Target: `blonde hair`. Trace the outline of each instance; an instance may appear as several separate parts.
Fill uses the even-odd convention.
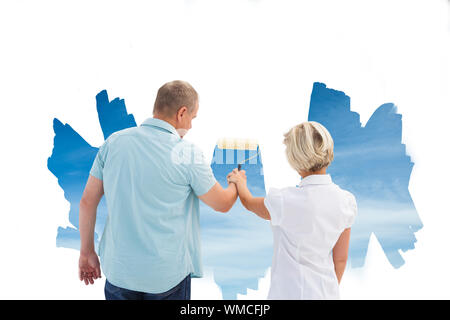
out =
[[[286,153],[287,159],[292,168],[298,172],[302,171],[309,172],[314,172],[328,166],[332,161],[334,157],[333,149],[334,145],[333,139],[328,131],[324,126],[317,122],[310,121],[308,122],[304,122],[292,128],[286,133],[284,135],[284,143],[286,146]]]

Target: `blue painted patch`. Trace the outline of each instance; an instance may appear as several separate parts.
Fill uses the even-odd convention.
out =
[[[375,234],[392,266],[397,268],[404,264],[404,260],[399,252],[413,249],[416,241],[414,233],[423,227],[422,223],[419,217],[408,189],[410,176],[414,164],[406,153],[405,146],[401,141],[402,137],[402,121],[395,105],[391,103],[384,104],[375,111],[364,127],[361,126],[359,114],[350,110],[350,98],[342,92],[327,88],[324,83],[314,83],[313,90],[311,96],[308,120],[320,122],[328,129],[334,140],[335,158],[328,170],[335,183],[354,194],[358,204],[358,215],[352,229],[349,255],[352,267],[360,267],[364,265],[370,234]]]
[[[213,269],[215,282],[222,288],[223,299],[236,299],[237,293],[246,294],[248,288],[257,290],[258,286],[258,279],[264,276],[266,271],[271,265],[273,240],[269,222],[258,217],[244,208],[238,199],[232,209],[226,213],[217,213],[202,203],[200,207],[201,211],[202,243],[205,265]],[[216,146],[214,151],[213,160],[211,166],[218,182],[225,188],[227,187],[226,176],[244,160],[249,159],[242,166],[241,170],[245,170],[249,189],[255,197],[265,197],[265,189],[262,160],[260,150],[247,150],[221,149]]]
[[[70,202],[69,222],[73,225],[65,228],[58,228],[56,243],[57,247],[62,247],[71,248],[79,250],[80,246],[78,226],[79,228],[79,203],[92,166],[93,162],[99,149],[88,144],[69,124],[62,124],[56,117],[53,122],[53,128],[55,133],[54,146],[52,154],[47,163],[48,168],[58,179],[58,183],[64,191],[64,196]],[[106,90],[102,90],[96,97],[98,114],[100,123],[105,139],[112,133],[119,130],[131,127],[136,125],[133,115],[128,116],[124,101],[117,98],[109,102]],[[102,198],[97,211],[97,218],[95,230],[95,241],[96,247],[103,231],[107,215],[106,203]]]

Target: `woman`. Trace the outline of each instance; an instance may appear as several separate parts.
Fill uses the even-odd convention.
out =
[[[339,287],[347,262],[351,226],[354,220],[357,210],[355,198],[350,192],[343,190],[333,183],[326,170],[333,159],[333,140],[327,129],[317,122],[304,122],[294,127],[285,134],[286,155],[289,163],[302,178],[298,186],[279,189],[271,188],[266,197],[253,197],[247,187],[245,171],[235,170],[227,176],[228,181],[236,184],[239,196],[245,208],[263,218],[271,221],[274,240],[274,250],[271,274],[271,283],[268,299],[339,299]]]

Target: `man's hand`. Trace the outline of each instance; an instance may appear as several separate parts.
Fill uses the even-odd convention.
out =
[[[80,204],[79,217],[80,243],[79,276],[80,280],[85,282],[86,285],[95,283],[94,280],[101,277],[99,260],[94,248],[94,233],[96,218],[96,213],[97,207],[104,192],[102,180],[90,175],[87,182]]]
[[[94,280],[101,278],[100,262],[97,255],[95,251],[85,254],[80,254],[79,263],[79,277],[80,281],[84,281],[86,285],[90,284],[94,284]]]
[[[234,169],[232,172],[227,175],[227,182],[230,183],[235,183],[238,187],[238,185],[242,184],[246,185],[247,179],[245,172],[245,170],[238,171],[238,169]]]

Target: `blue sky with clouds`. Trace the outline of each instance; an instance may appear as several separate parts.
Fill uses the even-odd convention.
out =
[[[232,209],[226,213],[215,212],[205,205],[201,203],[201,219],[202,241],[205,266],[213,268],[215,282],[221,287],[223,299],[235,299],[237,294],[246,294],[247,288],[258,289],[258,279],[263,277],[271,265],[272,253],[272,235],[269,222],[258,217],[244,208],[238,199]],[[262,162],[260,150],[249,150],[221,149],[216,145],[211,166],[217,180],[223,187],[227,187],[226,175],[246,159],[250,159],[242,165],[242,170],[246,171],[248,186],[254,196],[265,197],[265,187]]]
[[[411,172],[414,164],[406,153],[406,149],[402,141],[402,117],[393,103],[386,103],[378,107],[373,113],[364,127],[361,123],[359,113],[351,111],[350,98],[343,92],[328,88],[325,84],[316,82],[313,86],[308,117],[308,121],[316,121],[326,126],[334,140],[334,150],[335,158],[328,170],[335,183],[354,194],[358,204],[358,215],[352,230],[350,249],[350,261],[352,267],[360,267],[364,265],[370,234],[374,234],[380,243],[391,265],[397,268],[404,264],[404,260],[399,252],[413,249],[416,239],[414,233],[423,227],[422,223],[408,189]]]
[[[79,221],[79,203],[93,162],[98,151],[98,147],[93,147],[68,124],[64,124],[59,120],[55,118],[53,122],[53,129],[55,134],[52,154],[48,160],[47,165],[48,169],[58,178],[58,183],[64,191],[64,196],[70,204],[69,221],[74,227],[69,226],[64,228],[60,227],[58,229],[56,244],[59,247],[79,249],[79,234],[78,229]],[[96,95],[97,111],[100,125],[105,139],[114,132],[123,129],[136,126],[133,115],[127,113],[126,107],[123,99],[116,98],[110,102],[105,89]],[[97,211],[97,218],[95,230],[95,244],[97,246],[105,225],[107,214],[106,204],[103,197]]]

